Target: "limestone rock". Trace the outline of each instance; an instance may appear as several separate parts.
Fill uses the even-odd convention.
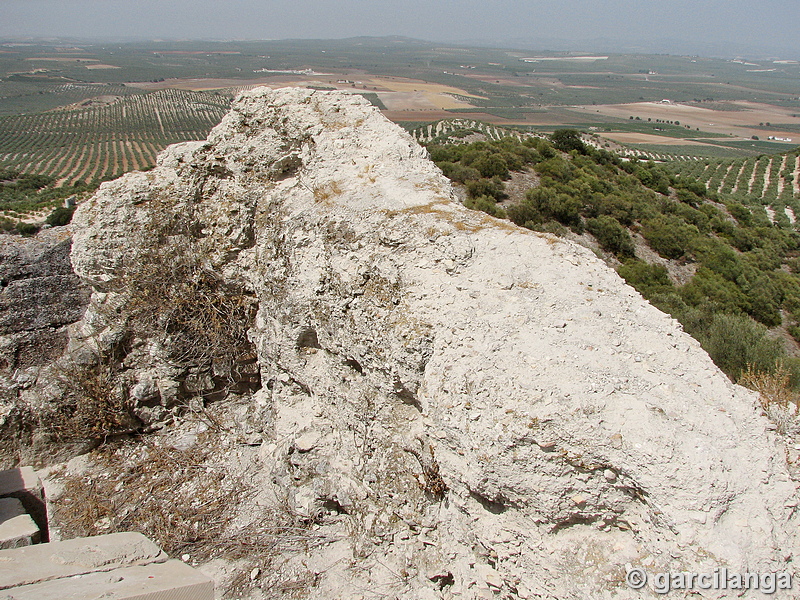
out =
[[[217,293],[226,290],[254,312],[241,312],[259,375],[251,378],[252,418],[266,439],[262,456],[276,493],[304,511],[340,515],[358,570],[325,557],[341,545],[316,548],[303,564],[320,564],[317,597],[349,597],[348,587],[399,589],[405,598],[501,593],[540,598],[640,598],[625,585],[626,565],[648,565],[649,572],[729,570],[770,572],[790,569],[797,546],[796,492],[773,434],[752,393],[729,382],[679,324],[647,303],[587,249],[462,208],[445,178],[410,137],[360,97],[340,92],[259,89],[243,93],[206,141],[172,146],[162,153],[155,169],[107,183],[75,212],[72,261],[77,273],[93,287],[92,302],[76,337],[101,346],[132,335],[132,352],[124,361],[132,382],[157,381],[160,397],[179,395],[190,375],[195,394],[226,394],[247,348],[241,344],[229,361],[200,353],[187,363],[176,342],[124,318],[154,293],[130,277],[157,256],[179,258],[184,247],[197,259],[191,285],[178,279],[168,284],[197,293],[186,302],[224,303]],[[217,284],[198,288],[199,274]],[[154,319],[171,319],[157,307]]]
[[[73,273],[70,261],[71,231],[69,227],[57,227],[40,231],[35,237],[27,238],[14,235],[0,235],[0,468],[8,468],[15,465],[20,454],[25,455],[30,444],[25,432],[25,392],[36,386],[40,373],[60,357],[68,344],[68,327],[81,319],[89,301],[89,288]]]

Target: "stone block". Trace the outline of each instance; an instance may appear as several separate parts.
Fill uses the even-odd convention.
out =
[[[158,546],[140,533],[125,532],[100,536],[74,539],[7,550],[0,550],[0,591],[51,580],[58,580],[95,572],[107,572],[118,568],[164,562],[169,558]]]
[[[45,542],[49,541],[49,533],[44,488],[40,479],[32,467],[25,467],[0,471],[0,498],[9,497],[18,499],[26,511],[36,524],[40,531],[41,541]]]
[[[8,549],[37,544],[42,540],[39,528],[27,513],[19,500],[15,498],[0,498],[0,549]]]
[[[0,471],[0,497],[10,495],[22,491],[28,491],[43,496],[43,487],[40,479],[32,467],[26,466],[8,470]]]
[[[214,582],[207,576],[178,560],[170,560],[166,562],[122,568],[107,572],[97,572],[3,590],[1,597],[5,600],[84,600],[88,598],[112,598],[116,600],[214,600]]]

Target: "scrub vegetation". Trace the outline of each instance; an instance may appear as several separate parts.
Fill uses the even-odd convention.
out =
[[[774,203],[774,214],[766,212],[763,198],[720,192],[723,181],[731,181],[733,168],[713,167],[722,174],[715,189],[702,179],[650,162],[626,159],[586,144],[577,130],[559,130],[548,140],[532,137],[429,145],[430,154],[448,177],[465,187],[467,205],[533,230],[575,235],[590,234],[619,273],[652,303],[681,322],[685,330],[698,339],[717,364],[734,380],[753,373],[791,372],[794,386],[800,381],[800,361],[792,356],[800,335],[800,236],[790,216]],[[535,173],[539,182],[518,198],[509,200],[505,184],[515,170]],[[797,163],[799,151],[763,159],[762,173],[775,171],[783,173]],[[788,206],[795,206],[799,197],[786,195]],[[693,273],[682,280],[676,272]],[[767,179],[762,178],[764,189],[771,187]],[[782,165],[780,172],[771,166]]]

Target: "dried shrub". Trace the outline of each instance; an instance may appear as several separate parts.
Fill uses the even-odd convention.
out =
[[[137,233],[136,247],[138,251],[127,254],[118,287],[123,303],[110,309],[109,321],[127,320],[127,328],[136,338],[153,340],[165,351],[172,363],[198,373],[206,373],[213,382],[213,388],[203,392],[222,397],[233,388],[240,392],[253,391],[261,387],[254,348],[248,337],[257,307],[255,297],[242,284],[227,280],[214,268],[213,241],[206,237],[201,224],[190,205],[181,209],[171,206],[169,199],[152,200],[150,222]]]
[[[424,479],[423,490],[429,494],[438,501],[443,499],[448,489],[446,484],[441,476],[438,463],[433,456],[430,465],[423,467],[423,473]]]
[[[211,557],[235,515],[230,498],[245,499],[247,486],[224,470],[203,464],[217,448],[198,446],[186,451],[145,439],[141,444],[126,445],[115,448],[106,445],[90,454],[96,468],[81,475],[63,477],[64,491],[54,504],[53,520],[60,527],[64,538],[98,535],[115,531],[138,531],[154,540],[169,554],[188,553],[204,560]]]
[[[323,184],[325,185],[318,186],[313,189],[313,194],[315,201],[320,202],[324,204],[328,204],[330,199],[339,196],[343,193],[342,189],[337,181],[333,181]]]
[[[104,441],[110,436],[135,431],[140,424],[131,411],[133,407],[125,390],[116,379],[119,368],[111,353],[96,359],[95,364],[88,366],[70,365],[56,369],[56,378],[62,390],[62,394],[58,401],[39,415],[39,427],[59,442],[86,441]]]
[[[202,261],[203,253],[193,245],[179,240],[170,245],[150,250],[140,258],[138,265],[128,272],[124,289],[129,299],[126,307],[137,334],[156,338],[164,345],[173,359],[179,363],[189,363],[212,367],[215,374],[224,374],[232,383],[248,376],[239,366],[253,357],[253,347],[247,335],[255,313],[255,300],[242,290],[232,288],[216,273]]]
[[[779,364],[774,372],[756,370],[751,363],[742,374],[739,380],[740,384],[759,393],[761,405],[766,413],[775,424],[780,433],[787,433],[798,414],[798,394],[791,387],[791,373]]]

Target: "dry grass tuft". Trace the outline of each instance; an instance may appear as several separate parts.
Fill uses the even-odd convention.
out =
[[[219,547],[232,541],[227,538],[228,530],[236,513],[235,504],[247,499],[253,492],[245,482],[209,461],[213,453],[221,450],[218,446],[198,444],[186,450],[160,445],[146,437],[141,443],[102,447],[91,454],[94,468],[80,475],[63,477],[64,491],[54,504],[53,520],[66,538],[100,535],[114,531],[139,531],[155,541],[172,556],[187,553],[201,561],[215,556]]]
[[[148,247],[126,271],[124,287],[128,300],[126,309],[139,335],[146,334],[165,342],[173,359],[179,362],[213,363],[214,371],[230,373],[240,359],[252,353],[252,345],[246,335],[255,313],[255,300],[242,289],[232,289],[207,263],[207,254],[199,241],[186,236],[172,236],[165,243]]]
[[[311,573],[285,573],[282,569],[285,552],[303,552],[336,540],[314,531],[315,523],[298,515],[285,506],[259,506],[254,503],[257,489],[251,477],[243,470],[232,469],[227,459],[237,446],[217,430],[211,429],[198,435],[195,444],[185,449],[165,443],[160,437],[145,437],[138,441],[105,445],[90,453],[91,466],[81,474],[55,474],[63,486],[63,492],[54,499],[51,521],[65,539],[124,531],[138,531],[155,541],[173,558],[189,554],[190,564],[201,564],[213,559],[226,559],[235,572],[229,580],[218,583],[226,598],[239,597],[254,586],[264,586],[269,573],[270,591],[277,597],[300,597],[317,583],[316,576]],[[256,566],[266,575],[253,581],[250,574]]]
[[[337,181],[332,181],[320,186],[314,188],[313,193],[315,201],[328,205],[330,200],[336,196],[340,196],[343,192],[343,191]]]

